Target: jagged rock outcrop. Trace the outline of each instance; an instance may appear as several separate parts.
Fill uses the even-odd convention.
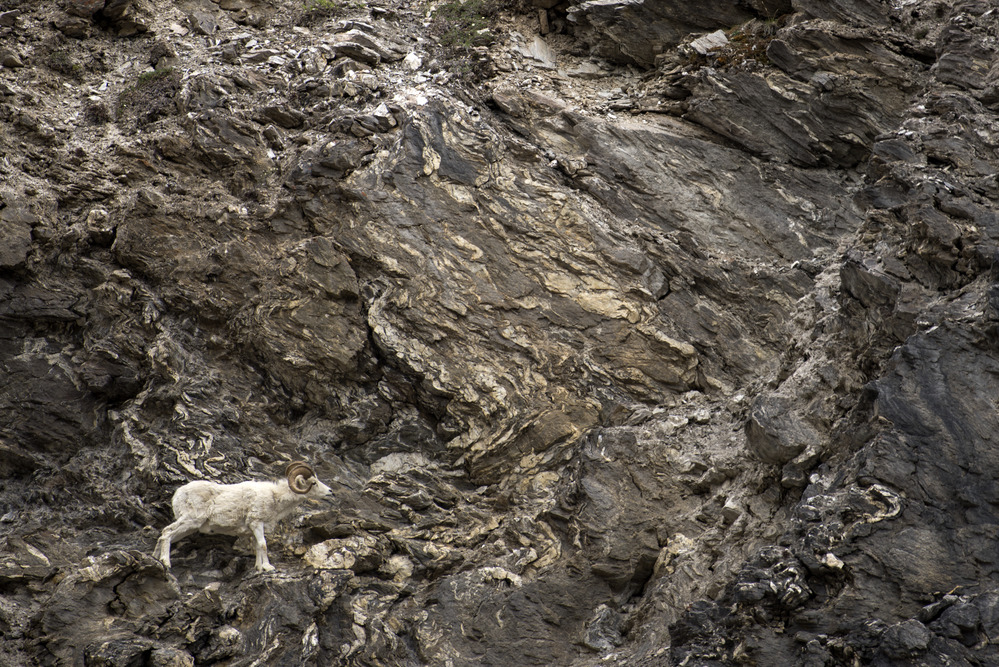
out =
[[[995,2],[873,2],[536,2],[534,8],[378,0],[366,6],[248,0],[50,2],[0,1],[0,661],[14,665],[348,664],[353,665],[990,664],[997,627],[995,457],[999,255]],[[277,474],[291,458],[307,458],[335,490],[332,504],[311,507],[267,536],[277,573],[252,573],[252,549],[225,537],[195,536],[177,545],[169,574],[150,555],[176,486],[199,477],[228,482]]]
[[[655,65],[657,57],[679,45],[690,33],[707,32],[720,28],[731,28],[759,17],[773,19],[792,11],[792,3],[788,0],[752,0],[748,2],[731,2],[727,0],[695,3],[659,2],[652,0],[588,0],[571,4],[567,12],[567,19],[578,26],[574,32],[593,54],[618,62],[648,66]]]

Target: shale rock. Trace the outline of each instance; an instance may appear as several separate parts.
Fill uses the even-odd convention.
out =
[[[0,590],[0,664],[329,665],[996,664],[999,623],[996,534],[999,301],[999,123],[992,2],[759,0],[698,3],[604,0],[485,8],[481,3],[303,3],[287,0],[13,2],[0,7]],[[276,477],[292,459],[306,459],[335,491],[331,504],[306,505],[266,533],[275,572],[254,572],[250,538],[195,534],[176,544],[170,573],[150,556],[177,486],[197,478],[229,483]]]
[[[752,11],[731,2],[721,1],[690,6],[679,3],[658,3],[645,0],[590,0],[570,6],[568,14],[569,20],[578,25],[582,38],[595,55],[613,60],[648,66],[654,64],[655,58],[665,49],[678,44],[690,33],[737,25],[753,17]]]

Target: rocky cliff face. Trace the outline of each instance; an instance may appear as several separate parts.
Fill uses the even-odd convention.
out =
[[[528,5],[380,0],[364,3],[282,0],[0,0],[0,661],[14,665],[344,665],[987,664],[999,661],[999,451],[992,442],[999,429],[999,88],[998,3],[974,0],[541,1]],[[195,478],[231,482],[276,475],[291,458],[307,458],[335,491],[331,505],[311,505],[267,535],[276,573],[256,574],[248,541],[200,535],[178,542],[169,574],[150,555],[176,487]]]

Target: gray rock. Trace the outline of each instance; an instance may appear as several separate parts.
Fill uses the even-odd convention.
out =
[[[391,42],[379,39],[376,30],[371,26],[353,23],[348,31],[335,34],[333,44],[334,48],[343,43],[359,45],[379,55],[379,61],[394,62],[403,59],[407,52]]]
[[[0,12],[0,26],[11,27],[18,24],[18,20],[22,13],[22,11],[18,9],[14,9]]]
[[[699,3],[695,5],[651,2],[644,0],[590,0],[569,7],[568,20],[578,25],[577,29],[596,55],[620,62],[633,63],[647,67],[655,64],[655,57],[667,49],[679,44],[691,33],[739,25],[753,17],[752,12],[734,3],[726,2]]]
[[[0,51],[0,64],[4,67],[12,69],[24,67],[24,62],[17,54],[11,51],[3,50],[5,51]]]
[[[571,77],[587,80],[593,80],[607,77],[608,73],[596,63],[592,62],[585,62],[580,65],[567,70],[566,74]]]
[[[85,39],[91,34],[91,22],[87,19],[75,16],[65,16],[56,19],[54,22],[55,27],[62,33],[69,37],[77,39]]]
[[[932,634],[919,620],[911,619],[904,622],[893,625],[885,630],[883,637],[883,643],[882,650],[887,657],[894,659],[910,659],[915,658],[924,653],[929,646]]]
[[[102,642],[89,645],[84,651],[84,660],[89,664],[100,665],[110,667],[128,667],[149,661],[153,647],[151,642],[128,639],[121,639]]]
[[[354,117],[355,122],[370,133],[375,133],[386,132],[398,125],[397,120],[393,114],[386,105],[382,104],[371,113]]]
[[[584,643],[587,647],[599,652],[607,652],[624,643],[621,634],[621,615],[605,605],[600,605],[594,612],[594,616],[588,621]]]
[[[278,55],[278,51],[267,49],[260,49],[254,51],[245,57],[245,61],[249,63],[263,63]]]
[[[66,12],[71,15],[85,18],[89,18],[98,11],[102,10],[105,4],[105,0],[65,0],[63,6]]]
[[[154,648],[151,652],[149,658],[149,663],[150,667],[193,667],[195,663],[193,657],[186,651],[175,648],[165,647],[167,648]]]
[[[262,109],[260,113],[267,121],[271,121],[286,129],[292,129],[300,127],[304,124],[306,117],[303,113],[297,110],[286,107],[278,106],[269,106]]]
[[[753,405],[746,425],[747,444],[751,452],[762,461],[767,463],[781,465],[789,461],[809,447],[817,447],[820,441],[820,435],[798,415],[794,414],[790,409],[793,403],[789,398],[775,396],[757,398]]]
[[[335,58],[346,57],[364,63],[372,65],[378,65],[381,61],[381,57],[379,53],[373,49],[356,42],[344,41],[335,43],[331,48]]]
[[[0,251],[0,267],[7,268],[15,268],[23,265],[31,249],[32,240],[31,235],[31,222],[35,220],[35,216],[28,211],[27,207],[16,200],[0,211],[0,234],[4,239],[4,244]]]
[[[104,6],[101,10],[103,17],[113,22],[119,22],[126,18],[126,16],[132,12],[132,8],[134,4],[134,0],[106,0]]]
[[[704,55],[722,48],[728,44],[729,40],[723,31],[719,30],[709,33],[690,42],[689,47],[699,54]]]
[[[540,36],[535,36],[526,44],[517,48],[524,57],[533,60],[535,65],[549,69],[555,69],[557,65],[556,56],[554,52]]]
[[[187,17],[188,23],[194,33],[207,36],[212,36],[219,30],[220,26],[216,18],[210,13],[199,11],[194,11],[189,13]]]

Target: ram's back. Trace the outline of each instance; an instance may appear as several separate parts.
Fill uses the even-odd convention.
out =
[[[249,526],[254,516],[260,512],[261,506],[269,504],[271,493],[267,483],[253,482],[225,485],[207,481],[195,481],[177,489],[172,502],[175,518],[188,517],[198,522],[200,533],[241,534],[249,531]]]

